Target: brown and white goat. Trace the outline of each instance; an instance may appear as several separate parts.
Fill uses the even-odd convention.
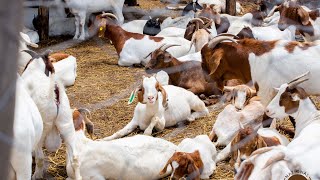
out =
[[[300,6],[298,2],[294,1],[287,1],[282,4],[278,6],[273,10],[275,11],[270,12],[269,16],[271,16],[274,12],[279,11],[280,13],[280,18],[278,24],[278,28],[283,31],[284,30],[289,26],[292,25],[296,26],[297,30],[304,36],[307,41],[312,41],[319,40],[320,36],[320,10],[318,9],[310,11],[305,9],[301,6]]]
[[[167,170],[168,165],[170,165],[172,169],[174,169],[174,171],[171,176],[172,179],[177,179],[186,178],[192,180],[200,180],[200,174],[202,173],[204,165],[200,156],[200,152],[197,150],[192,153],[180,152],[175,152],[171,158],[168,161],[163,169],[160,173],[160,175],[164,174],[168,171]],[[174,161],[178,164],[175,164],[178,167],[174,167]]]
[[[198,95],[202,94],[209,95],[207,96],[216,94],[220,95],[222,93],[216,88],[216,84],[210,80],[209,76],[203,73],[201,66],[201,62],[195,61],[188,61],[182,62],[173,57],[170,53],[165,50],[171,46],[161,47],[157,49],[151,53],[151,59],[146,66],[146,70],[156,71],[157,72],[162,70],[168,73],[170,81],[170,84],[181,87],[185,88]]]
[[[118,64],[121,66],[130,66],[135,64],[139,64],[145,65],[150,59],[147,55],[151,52],[158,48],[164,44],[176,44],[181,46],[175,46],[168,51],[175,57],[180,57],[190,53],[194,53],[194,49],[188,52],[191,42],[181,37],[155,37],[142,34],[128,32],[124,30],[114,21],[109,17],[116,17],[109,13],[104,13],[104,14],[96,16],[95,24],[93,25],[99,27],[99,37],[105,37],[111,40],[114,46],[119,57]]]

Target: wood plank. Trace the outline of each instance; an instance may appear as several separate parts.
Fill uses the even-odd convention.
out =
[[[39,21],[40,29],[38,31],[40,40],[42,41],[43,40],[47,40],[49,37],[49,8],[44,6],[40,6],[38,9]]]
[[[235,16],[236,14],[236,0],[226,0],[226,13],[230,15]]]

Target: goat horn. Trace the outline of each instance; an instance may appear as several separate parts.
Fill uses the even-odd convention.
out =
[[[212,19],[202,16],[197,17],[202,20],[203,19],[205,19],[209,21],[212,21]]]
[[[203,20],[199,18],[194,18],[192,19],[188,22],[193,23],[196,21],[200,22],[204,24],[205,24]]]
[[[176,44],[173,44],[169,45],[163,48],[162,50],[165,51],[169,48],[176,46],[182,46],[177,44]]]
[[[224,91],[231,91],[236,87],[233,86],[224,86]]]
[[[39,54],[31,50],[22,50],[27,53],[33,58],[39,57]]]
[[[111,13],[103,13],[102,12],[101,17],[106,17],[106,16],[115,18],[118,22],[118,18],[113,14]]]
[[[212,49],[214,49],[216,46],[217,45],[221,42],[225,40],[228,40],[233,42],[237,44],[237,41],[232,38],[225,36],[218,36],[214,37],[208,44],[208,47]]]
[[[215,37],[222,36],[231,36],[229,37],[240,38],[238,36],[230,33],[221,33]]]
[[[160,50],[167,44],[165,43],[161,45],[158,49],[160,49]]]
[[[293,89],[294,88],[299,84],[303,82],[308,80],[309,79],[310,71],[307,71],[307,72],[299,76],[293,80],[288,83],[288,85],[289,89]]]

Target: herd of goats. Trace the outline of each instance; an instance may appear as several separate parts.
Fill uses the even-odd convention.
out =
[[[131,94],[129,104],[138,99],[132,119],[125,127],[112,135],[99,140],[92,140],[86,137],[86,132],[92,136],[94,129],[89,110],[82,108],[71,109],[65,88],[75,83],[77,64],[76,57],[68,54],[47,51],[41,54],[32,51],[26,46],[37,47],[33,35],[21,32],[18,65],[14,134],[10,173],[11,178],[21,180],[43,178],[46,170],[43,147],[52,153],[59,149],[63,140],[66,145],[66,168],[68,179],[84,180],[121,179],[139,179],[144,180],[159,179],[170,175],[172,179],[209,179],[216,169],[216,163],[227,159],[234,168],[235,179],[272,179],[276,180],[285,179],[297,172],[313,180],[320,179],[320,112],[309,96],[320,94],[320,56],[320,9],[310,9],[293,0],[287,0],[273,4],[261,0],[259,9],[241,16],[233,16],[224,14],[223,0],[211,0],[193,2],[187,5],[183,12],[184,16],[173,18],[153,18],[149,20],[134,20],[123,24],[124,18],[122,12],[124,0],[65,0],[74,16],[74,39],[84,40],[93,30],[99,37],[110,39],[119,57],[118,66],[144,66],[148,73],[156,73],[151,76],[144,76],[140,85]],[[177,145],[163,139],[151,136],[154,129],[160,131],[186,120],[191,122],[209,114],[207,106],[216,103],[217,99],[230,102],[218,115],[209,135],[200,135],[193,138],[187,138]],[[108,10],[114,13],[100,13],[92,19],[89,27],[86,26],[86,14]],[[289,117],[295,129],[277,125],[277,120],[281,121],[288,117]],[[126,136],[138,128],[144,131],[144,135]],[[292,140],[279,133],[279,129],[285,131]],[[34,155],[35,170],[32,176],[32,165]],[[241,6],[237,2],[237,11],[242,12]],[[220,152],[216,146],[226,146]],[[303,38],[304,42],[296,41],[296,37]],[[62,30],[69,25],[60,24]]]

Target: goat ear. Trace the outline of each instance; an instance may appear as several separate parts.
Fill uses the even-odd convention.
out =
[[[263,138],[264,137],[262,137],[259,135],[257,135],[258,137],[256,144],[257,142],[257,149],[264,148],[262,147],[267,147],[267,145]]]
[[[235,166],[234,165],[237,159],[238,155],[238,150],[239,148],[238,143],[240,143],[238,136],[239,138],[239,132],[238,132],[231,142],[231,157],[230,162],[231,166]]]
[[[188,175],[190,178],[191,179],[199,179],[200,173],[199,169],[198,168],[195,164],[195,161],[189,158],[188,159],[188,164],[187,169]]]
[[[136,91],[137,93],[138,102],[142,103],[143,104],[144,104],[143,101],[144,89],[142,85],[138,87]]]
[[[166,173],[167,172],[167,168],[169,164],[170,165],[172,169],[173,172],[173,169],[172,162],[176,160],[178,157],[178,156],[175,152],[170,159],[169,159],[164,167],[159,174],[160,175],[162,175]]]
[[[203,9],[206,9],[207,8],[207,4],[203,4]]]
[[[157,82],[156,87],[157,90],[161,92],[163,100],[162,98],[162,104],[164,108],[167,108],[168,107],[167,98],[167,94],[165,90],[160,84],[161,83]]]
[[[309,21],[309,17],[310,19],[309,14],[307,11],[305,11],[301,6],[298,10],[298,14],[301,21],[303,25],[308,25]]]

